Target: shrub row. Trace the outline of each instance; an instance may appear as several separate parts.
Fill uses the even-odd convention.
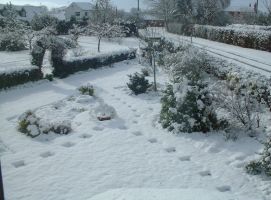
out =
[[[266,51],[271,52],[271,32],[263,30],[244,29],[229,27],[219,27],[203,25],[194,25],[192,30],[191,27],[178,24],[174,23],[169,26],[169,32],[178,34],[191,35],[191,31],[193,31],[193,36],[202,38],[210,40],[238,46]]]
[[[21,84],[23,84],[32,81],[37,81],[41,79],[42,79],[43,76],[41,70],[38,68],[37,67],[30,69],[26,69],[22,71],[17,71],[10,73],[6,73],[0,74],[0,90],[3,89]]]
[[[118,62],[124,61],[125,60],[134,59],[136,56],[136,50],[128,50],[124,51],[102,55],[101,56],[86,58],[88,57],[81,58],[79,57],[72,60],[52,59],[53,63],[54,71],[54,76],[58,77],[63,78],[67,76],[76,72],[82,71],[90,69],[95,69]]]

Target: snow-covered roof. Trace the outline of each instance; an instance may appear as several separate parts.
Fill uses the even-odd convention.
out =
[[[254,9],[254,5],[256,4],[257,0],[231,0],[230,6],[224,10],[230,12],[255,12]],[[258,7],[259,11],[266,12],[267,10],[265,4],[265,0],[259,0],[259,5]]]
[[[39,15],[44,14],[48,12],[48,10],[46,6],[40,6],[24,5],[12,5],[15,10],[19,11],[23,9],[24,9],[26,13],[26,17],[22,17],[18,16],[18,18],[29,21],[36,15]],[[7,5],[5,4],[0,4],[0,9],[4,8]]]
[[[153,15],[145,14],[143,17],[144,20],[163,20]]]
[[[73,2],[72,4],[77,6],[81,9],[87,11],[91,10],[93,6],[93,4],[88,2]]]

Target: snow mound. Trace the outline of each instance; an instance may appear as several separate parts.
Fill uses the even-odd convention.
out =
[[[78,94],[48,105],[46,105],[38,108],[33,111],[28,111],[23,114],[19,117],[19,131],[33,138],[43,134],[55,133],[58,134],[68,134],[73,129],[72,126],[73,122],[80,120],[83,121],[82,117],[88,117],[84,114],[91,113],[90,121],[97,122],[99,117],[108,117],[112,119],[116,117],[116,112],[114,108],[104,103],[102,99],[95,97],[87,95],[82,95]],[[82,122],[78,122],[79,125]]]
[[[233,195],[216,191],[212,191],[200,189],[114,189],[116,190],[111,190],[101,194],[95,196],[88,200],[253,200],[246,197],[237,197]]]

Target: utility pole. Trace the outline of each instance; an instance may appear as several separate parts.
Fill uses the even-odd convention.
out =
[[[3,179],[1,169],[1,160],[0,162],[0,199],[3,200],[4,200],[4,194]]]
[[[257,0],[256,5],[256,11],[255,11],[257,15],[258,13],[259,3],[258,5],[259,1],[260,0]]]
[[[137,19],[139,23],[139,16],[140,8],[140,4],[139,0],[138,0],[137,13]]]

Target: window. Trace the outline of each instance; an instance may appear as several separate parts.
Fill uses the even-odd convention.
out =
[[[79,17],[80,17],[80,12],[75,12],[75,15]]]
[[[88,16],[88,12],[85,12],[85,16]]]

